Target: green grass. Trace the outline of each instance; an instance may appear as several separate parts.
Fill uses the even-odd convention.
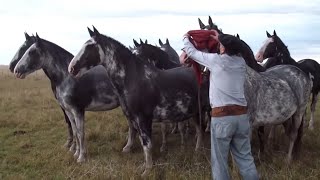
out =
[[[85,126],[88,161],[82,164],[78,164],[71,154],[63,146],[67,137],[67,127],[62,113],[51,91],[48,79],[40,72],[23,80],[16,79],[9,72],[0,73],[0,179],[111,179],[140,179],[141,168],[144,158],[141,146],[137,137],[132,153],[122,153],[122,149],[126,142],[128,126],[120,108],[106,112],[87,112]],[[313,132],[306,130],[302,140],[303,141],[300,157],[289,166],[285,163],[288,146],[288,139],[283,133],[282,128],[278,128],[276,142],[276,150],[271,151],[261,154],[257,152],[258,144],[254,137],[253,150],[257,167],[262,179],[320,179],[320,150],[319,124],[320,110],[316,115],[316,126]],[[205,134],[205,146],[201,152],[194,152],[195,142],[194,134],[188,136],[185,147],[181,149],[179,134],[168,134],[168,152],[160,153],[159,149],[161,145],[160,125],[154,123],[153,140],[153,155],[154,167],[148,179],[211,179],[210,160],[210,139],[209,134]],[[236,170],[230,166],[233,179],[241,179]]]

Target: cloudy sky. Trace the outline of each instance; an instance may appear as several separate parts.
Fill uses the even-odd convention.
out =
[[[197,18],[199,18],[207,25],[208,14],[218,26],[223,29],[224,33],[234,34],[238,33],[242,39],[250,45],[255,53],[266,38],[266,29],[271,33],[275,29],[277,33],[288,46],[293,57],[297,60],[304,58],[312,58],[320,61],[320,0],[236,0],[190,0],[186,1],[174,0],[160,0],[156,1],[148,0],[67,0],[13,0],[9,1],[1,0],[0,19],[1,25],[0,32],[2,36],[0,46],[0,64],[9,64],[15,53],[24,41],[24,31],[30,34],[38,32],[39,36],[57,44],[74,54],[78,52],[84,42],[90,38],[86,27],[93,25],[103,34],[113,37],[127,46],[133,44],[132,39],[147,39],[150,44],[157,44],[160,37],[164,42],[167,37],[171,44],[179,53],[182,46],[181,36],[189,30],[199,29]]]

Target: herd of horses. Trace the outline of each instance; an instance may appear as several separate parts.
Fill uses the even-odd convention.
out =
[[[64,115],[68,130],[68,136],[65,145],[74,155],[78,162],[86,161],[86,152],[84,123],[85,111],[106,111],[114,109],[120,106],[128,122],[129,129],[127,142],[122,152],[130,152],[137,133],[144,151],[145,162],[143,175],[147,175],[152,167],[152,122],[161,122],[162,138],[161,152],[166,150],[166,123],[169,122],[178,127],[181,135],[181,143],[184,143],[184,124],[188,119],[195,126],[197,139],[195,149],[199,150],[202,145],[203,130],[201,122],[205,115],[210,115],[210,105],[208,95],[209,82],[205,80],[199,87],[196,76],[192,67],[180,64],[179,57],[167,39],[165,43],[159,40],[160,47],[151,45],[140,39],[140,43],[134,40],[134,47],[127,47],[116,40],[100,33],[94,26],[93,29],[88,28],[90,37],[75,56],[59,46],[36,35],[30,36],[25,32],[25,41],[19,49],[10,63],[9,69],[14,73],[17,78],[23,78],[37,70],[42,69],[51,82],[51,88]],[[248,104],[248,112],[252,128],[258,128],[261,150],[263,150],[263,140],[264,126],[272,125],[270,136],[272,139],[275,126],[283,124],[285,128],[285,132],[289,137],[288,163],[298,151],[300,147],[307,106],[310,97],[312,93],[310,129],[314,128],[314,114],[318,93],[320,89],[320,65],[312,59],[305,59],[297,62],[291,58],[288,49],[274,31],[273,35],[267,34],[267,39],[257,54],[255,55],[249,46],[242,39],[241,53],[247,64],[247,69],[245,85],[245,94]],[[221,33],[223,33],[209,16],[208,25],[204,25],[199,18],[200,29],[210,30],[214,29]],[[268,62],[261,66],[257,61],[261,62],[268,58]]]

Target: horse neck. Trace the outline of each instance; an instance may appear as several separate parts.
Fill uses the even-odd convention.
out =
[[[275,55],[275,57],[280,64],[288,64],[293,65],[299,67],[299,65],[291,56],[289,51],[287,47],[283,44],[283,46],[279,48],[278,47]]]
[[[147,62],[143,61],[133,54],[129,49],[117,48],[104,47],[104,57],[102,57],[102,64],[106,69],[111,81],[120,94],[125,88],[125,86],[129,86],[131,84],[126,82],[133,82],[136,80],[141,80],[146,77],[146,74],[153,75],[158,71],[154,66]],[[128,79],[134,78],[134,81]]]
[[[169,48],[166,48],[166,51],[169,56],[170,60],[170,61],[175,62],[179,62],[179,56],[175,50],[171,47],[167,47]]]
[[[53,46],[53,45],[46,43],[47,57],[51,57],[46,59],[44,64],[42,68],[45,73],[50,80],[52,85],[58,86],[69,74],[67,68],[68,70],[68,65],[73,57],[73,55],[65,50],[61,48],[56,45]]]
[[[265,71],[265,68],[259,64],[257,62],[254,56],[253,52],[249,46],[247,45],[245,46],[247,46],[244,51],[243,57],[245,60],[247,65],[254,70],[258,72],[261,72]]]

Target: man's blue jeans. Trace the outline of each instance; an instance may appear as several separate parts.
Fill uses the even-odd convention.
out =
[[[211,122],[211,153],[212,171],[213,179],[218,180],[229,180],[230,176],[228,170],[228,155],[230,150],[239,170],[241,175],[244,180],[255,180],[259,179],[253,157],[251,153],[250,137],[249,136],[250,130],[250,126],[247,114],[242,115],[232,116],[216,117],[212,117]]]

